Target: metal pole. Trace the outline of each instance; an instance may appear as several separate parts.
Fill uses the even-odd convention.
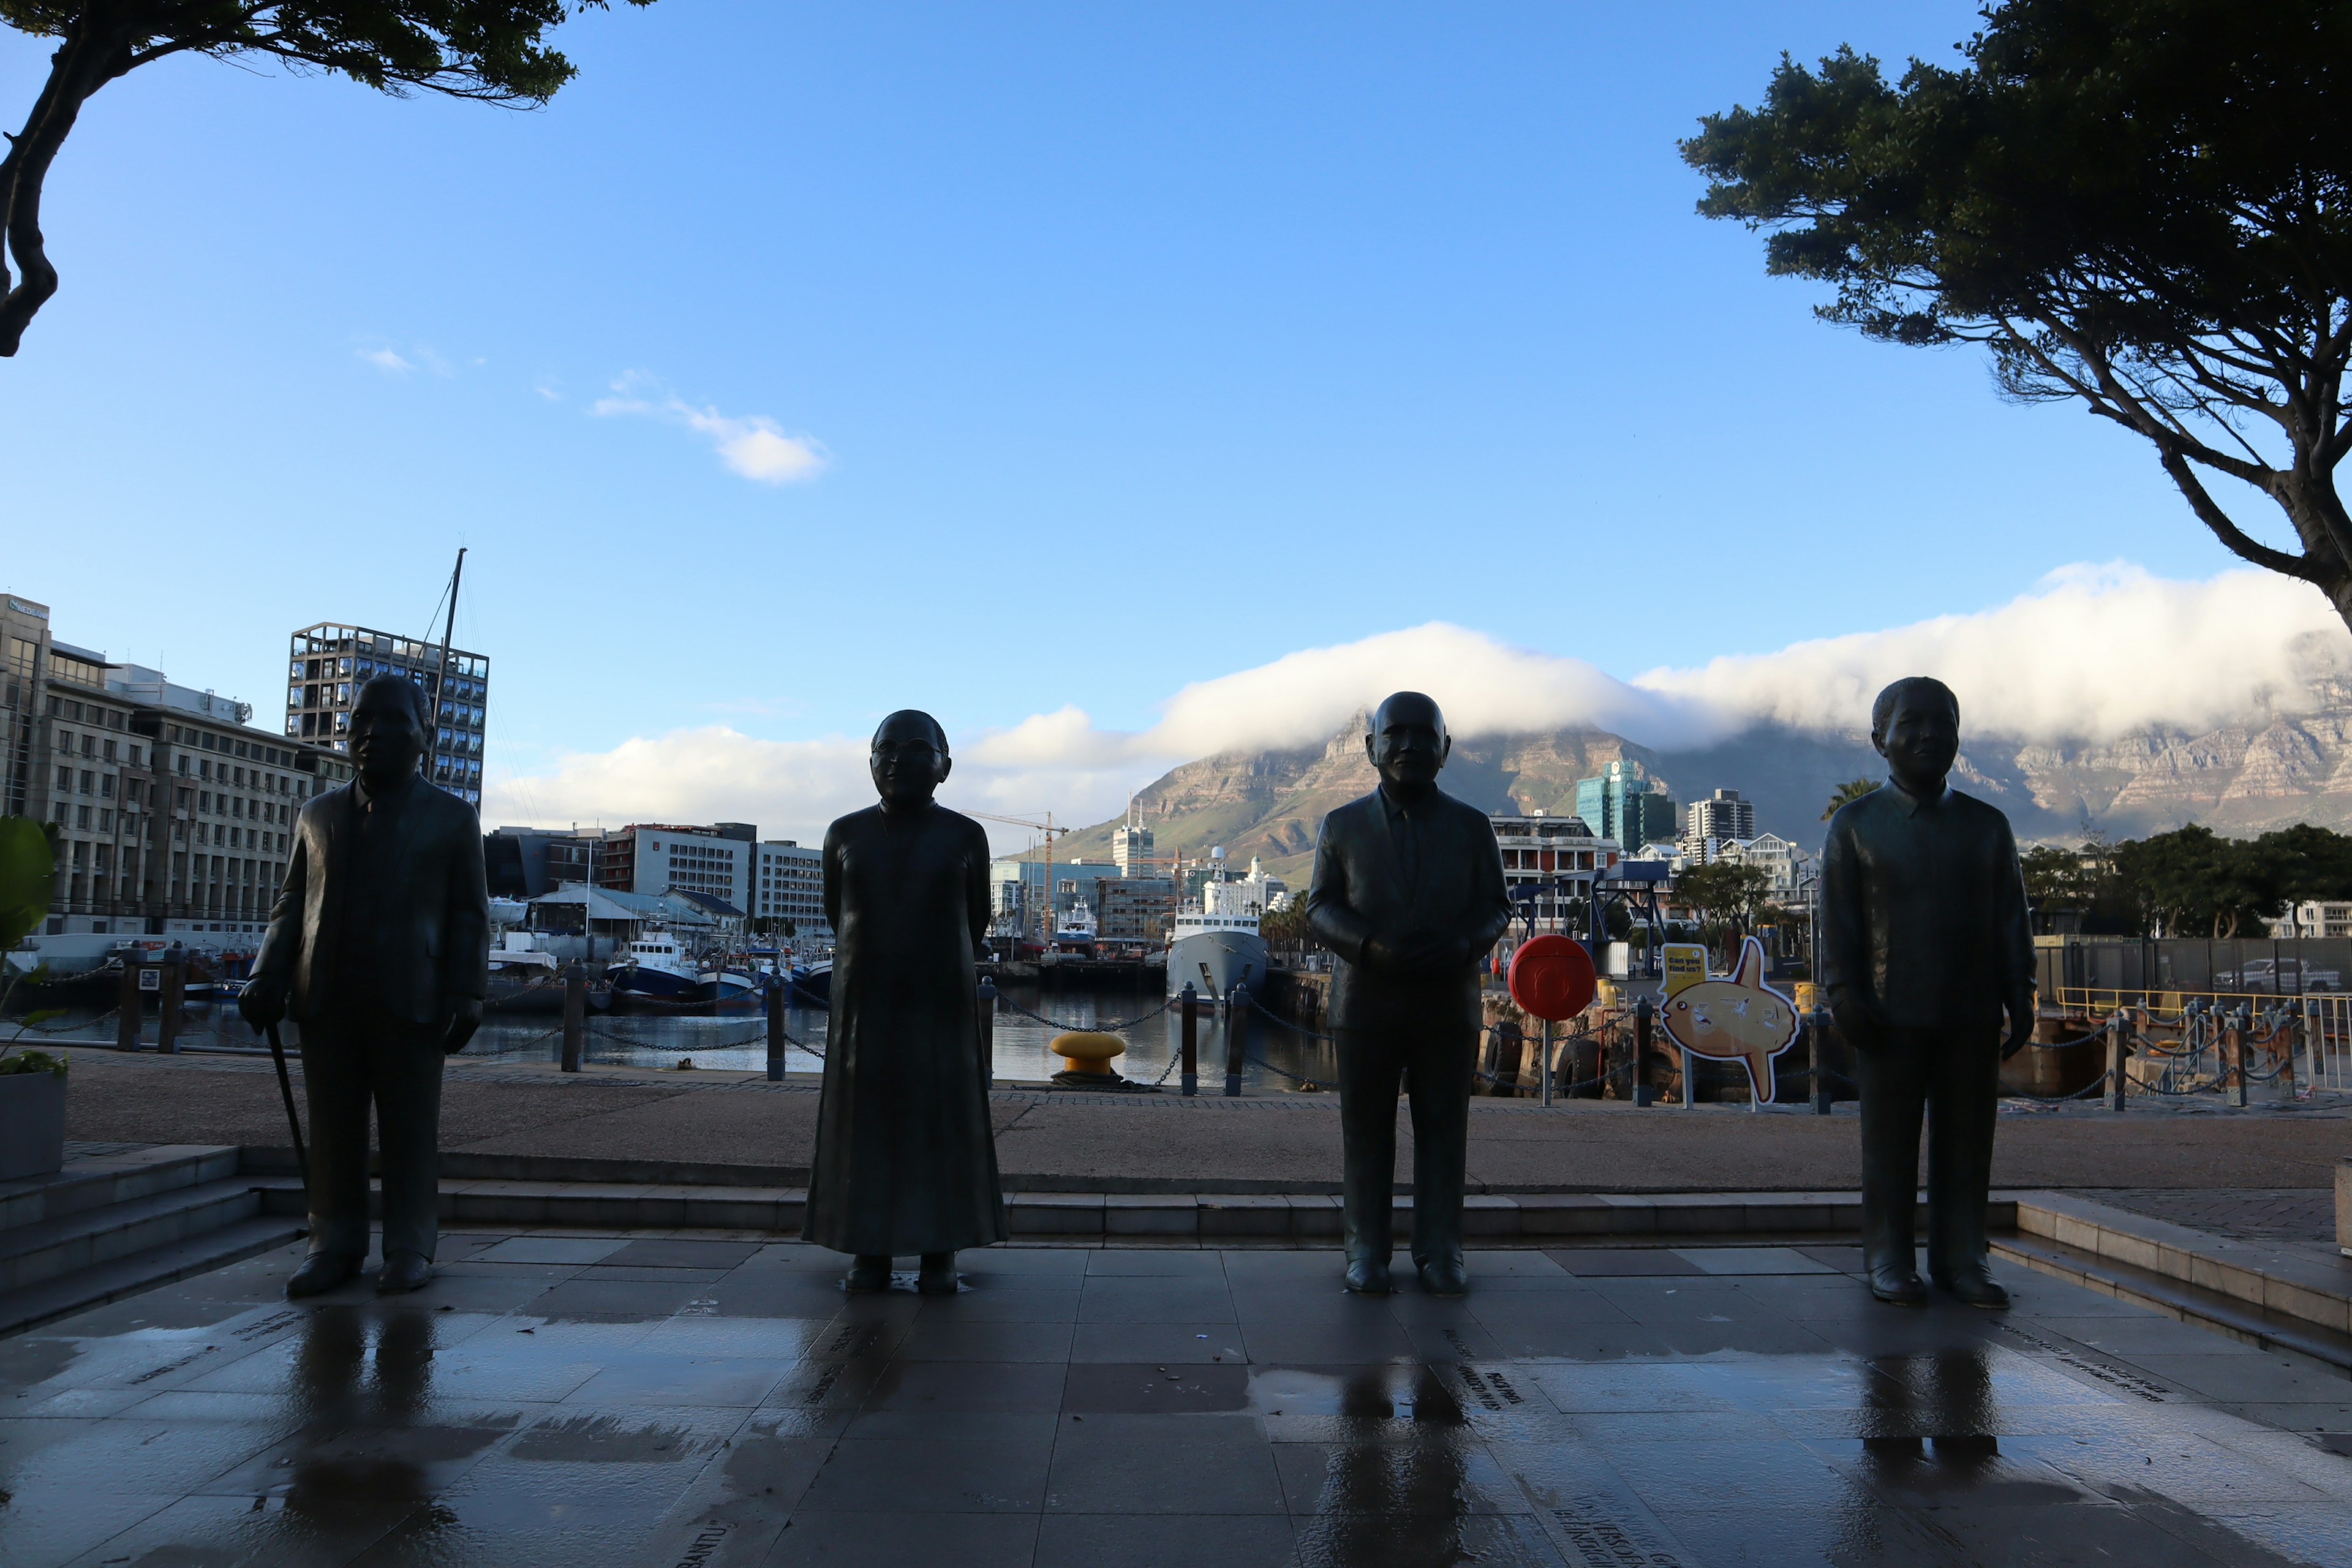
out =
[[[2316,997],[2305,996],[2302,1003],[2303,1024],[2302,1034],[2303,1047],[2307,1054],[2308,1068],[2305,1095],[2315,1092],[2323,1079],[2325,1068],[2323,1049],[2324,1042],[2321,1005]]]
[[[289,1119],[294,1150],[307,1200],[308,1193],[308,1173],[307,1156],[299,1120],[291,1089],[288,1064],[278,1025],[272,1024],[267,1028],[267,1037],[274,1062],[284,1107]]]
[[[1542,1104],[1548,1107],[1553,1103],[1554,1074],[1552,1061],[1553,1039],[1553,1024],[1547,1018],[1540,1023],[1540,1042],[1541,1060],[1539,1069]]]
[[[1228,1047],[1224,1093],[1227,1098],[1238,1098],[1242,1092],[1242,1080],[1249,1024],[1249,990],[1245,984],[1236,984],[1228,994]]]
[[[1634,1009],[1635,1031],[1632,1073],[1633,1102],[1638,1109],[1654,1104],[1654,1091],[1647,1080],[1645,1066],[1651,1037],[1652,1014],[1649,998],[1645,994],[1638,999]]]
[[[583,968],[573,964],[566,974],[562,1045],[561,1070],[569,1073],[580,1072],[583,1055],[587,983]]]
[[[780,1082],[784,1079],[787,1046],[784,1001],[786,979],[782,973],[771,974],[771,982],[764,994],[766,1020],[766,1077],[768,1081]]]
[[[1193,984],[1187,981],[1180,994],[1181,1014],[1181,1095],[1188,1097],[1198,1097],[1198,994]]]
[[[2127,1077],[2126,1071],[2127,1020],[2120,1006],[2111,1016],[2108,1027],[2108,1064],[2109,1110],[2121,1113],[2126,1108]]]
[[[980,1063],[981,1081],[983,1091],[993,1085],[993,1038],[999,993],[992,980],[984,978],[981,981],[978,993],[980,1003]]]
[[[2290,1100],[2298,1099],[2296,1064],[2300,1019],[2300,1007],[2292,1004],[2283,1004],[2273,1015],[2273,1039],[2276,1039],[2280,1031],[2285,1031],[2285,1044],[2282,1051],[2282,1069],[2279,1080],[2281,1092]]]
[[[1811,1091],[1812,1109],[1817,1116],[1832,1114],[1832,1096],[1827,1081],[1825,1038],[1830,1018],[1825,1009],[1816,1006],[1808,1015],[1807,1023],[1809,1080]]]
[[[2246,1108],[2250,1102],[2246,1059],[2249,1011],[2247,1004],[2241,1003],[2230,1015],[2226,1029],[2228,1067],[2232,1081],[2225,1101],[2233,1108]]]

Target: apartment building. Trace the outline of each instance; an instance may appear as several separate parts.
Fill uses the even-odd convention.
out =
[[[796,938],[830,938],[832,929],[823,906],[822,852],[792,840],[761,841],[757,847],[757,886],[752,891],[750,911],[754,918],[790,924]]]
[[[294,631],[290,639],[285,733],[288,738],[311,741],[340,752],[347,751],[350,716],[359,688],[378,673],[401,673],[424,687],[437,721],[428,739],[427,777],[479,809],[481,798],[488,661],[484,656],[453,649],[445,656],[440,644],[339,623],[320,623]]]
[[[1528,883],[1547,884],[1528,902],[1514,901],[1516,910],[1532,910],[1538,929],[1559,929],[1570,903],[1588,900],[1595,876],[1605,873],[1622,858],[1622,847],[1614,839],[1595,833],[1581,816],[1555,816],[1538,812],[1524,814],[1495,814],[1491,818],[1501,853],[1507,887]]]

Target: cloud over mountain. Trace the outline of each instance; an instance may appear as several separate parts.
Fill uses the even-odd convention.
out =
[[[1706,747],[1763,722],[1806,730],[1857,730],[1879,688],[1903,674],[1937,674],[1958,691],[1969,731],[2033,742],[2102,742],[2156,727],[2191,731],[2314,706],[2322,683],[2352,668],[2352,641],[2320,595],[2302,584],[2249,569],[2199,582],[2164,581],[2129,565],[2066,567],[2012,602],[1982,611],[1620,678],[1585,660],[1517,647],[1480,631],[1438,622],[1314,649],[1181,689],[1164,701],[1159,721],[1140,732],[1103,729],[1074,705],[1037,713],[1009,729],[956,736],[958,768],[941,798],[966,808],[1025,815],[1050,800],[1061,818],[1081,824],[1112,815],[1139,780],[1201,755],[1322,744],[1359,710],[1397,689],[1421,689],[1438,700],[1461,735],[1502,735],[1578,728],[1605,730],[1653,749]],[[862,737],[771,742],[716,726],[635,739],[607,752],[570,756],[547,774],[492,784],[488,811],[492,820],[594,821],[745,819],[786,836],[814,838],[831,817],[868,801]]]

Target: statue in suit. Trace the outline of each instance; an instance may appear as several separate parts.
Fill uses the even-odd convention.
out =
[[[1916,1270],[1915,1207],[1923,1107],[1928,1131],[1929,1277],[1964,1302],[1990,1310],[2008,1306],[2009,1295],[1988,1271],[1987,1216],[2000,1060],[2030,1041],[2034,1021],[2032,943],[2021,867],[2011,826],[1999,809],[1947,786],[1958,747],[1957,698],[1940,680],[1914,677],[1889,685],[1873,705],[1872,741],[1889,764],[1889,782],[1842,807],[1831,821],[1823,853],[1821,909],[1823,985],[1840,1032],[1854,1049],[1860,1089],[1865,1258],[1874,1296],[1895,1305],[1925,1305],[1927,1293]]]
[[[1401,1087],[1410,1097],[1414,1148],[1412,1253],[1425,1289],[1457,1296],[1466,1289],[1461,1242],[1468,1108],[1481,1021],[1479,962],[1504,932],[1510,917],[1498,847],[1489,817],[1435,787],[1452,744],[1437,704],[1418,692],[1388,697],[1371,717],[1365,750],[1381,781],[1375,792],[1328,813],[1320,830],[1307,907],[1314,934],[1339,957],[1328,1011],[1338,1051],[1343,1138],[1346,1281],[1349,1290],[1381,1294],[1391,1289],[1396,1103]]]
[[[1007,1223],[992,1139],[975,963],[991,916],[989,844],[980,825],[932,800],[952,766],[945,734],[930,715],[905,710],[886,718],[873,739],[868,763],[880,804],[836,820],[827,831],[823,852],[824,903],[836,934],[826,1053],[805,1226],[807,1239],[854,1257],[843,1285],[853,1291],[887,1289],[894,1256],[919,1257],[920,1291],[956,1292],[955,1251],[1007,1239]]]
[[[351,1279],[366,1257],[369,1241],[369,1118],[372,1106],[380,1135],[383,1196],[383,1294],[414,1290],[430,1280],[437,1237],[437,1137],[444,1057],[462,1049],[480,1025],[487,986],[488,916],[480,827],[474,808],[423,779],[418,769],[432,720],[425,694],[407,678],[385,673],[365,682],[352,717],[348,742],[359,775],[350,784],[317,795],[302,807],[286,874],[240,1011],[259,1030],[289,1015],[300,1026],[300,1051],[310,1125],[309,1155],[310,1256],[287,1283],[289,1297],[317,1295]]]

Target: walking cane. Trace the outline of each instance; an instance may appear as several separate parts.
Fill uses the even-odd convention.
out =
[[[307,1200],[308,1194],[308,1174],[307,1157],[299,1117],[292,1092],[285,1052],[277,1024],[270,1024],[266,1031],[292,1137],[293,1146]]]

